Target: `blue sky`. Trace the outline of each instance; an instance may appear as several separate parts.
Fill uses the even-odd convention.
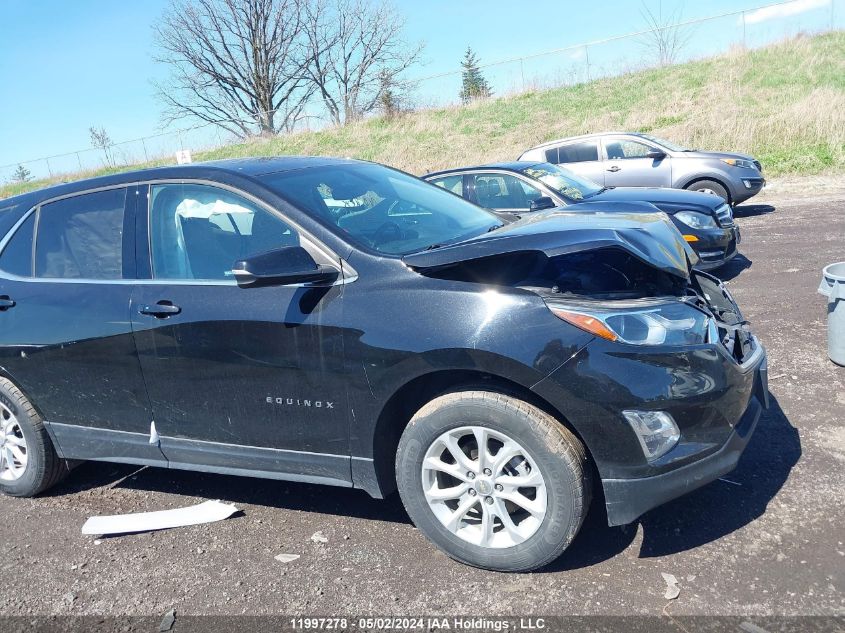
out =
[[[151,80],[162,77],[163,69],[153,61],[154,47],[151,26],[170,0],[145,0],[141,3],[101,0],[0,0],[0,165],[91,147],[87,130],[91,125],[104,126],[116,142],[159,132],[161,105],[155,99]],[[571,0],[535,0],[530,3],[507,0],[399,0],[395,3],[407,20],[407,39],[426,41],[425,65],[412,71],[418,77],[454,69],[469,44],[485,63],[639,30],[643,27],[640,0],[596,0],[588,3]],[[800,28],[811,30],[830,24],[832,2],[838,27],[845,21],[845,0],[801,0],[801,11],[789,16],[762,14],[746,26],[757,40],[771,40]],[[734,19],[696,30],[689,53],[697,55],[720,51],[741,37],[741,25]],[[765,0],[710,0],[706,2],[682,2],[684,18],[695,18],[766,4]],[[605,47],[590,53],[599,62],[606,52],[606,65],[618,64],[618,59],[643,53],[629,42]],[[528,72],[541,73],[564,61],[581,63],[579,52],[531,61]],[[427,83],[429,92],[451,91],[451,82]],[[664,11],[672,10],[678,2],[663,0]],[[656,8],[658,0],[646,0]],[[507,72],[515,73],[515,64]]]

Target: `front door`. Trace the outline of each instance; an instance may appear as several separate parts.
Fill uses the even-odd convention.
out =
[[[20,225],[0,255],[0,296],[6,298],[0,309],[0,364],[40,410],[64,457],[148,463],[164,462],[160,451],[149,443],[151,414],[131,328],[129,306],[135,272],[133,214],[137,188],[122,187],[76,195],[41,205]]]
[[[475,199],[473,201],[481,206],[491,209],[516,213],[524,213],[529,211],[531,202],[543,196],[550,195],[515,175],[498,172],[481,172],[470,176],[473,180],[470,190],[474,192]]]
[[[209,184],[153,184],[148,192],[149,237],[139,239],[140,266],[150,266],[150,281],[140,281],[130,304],[136,341],[163,453],[173,465],[267,476],[283,472],[284,478],[349,483],[348,420],[344,382],[341,319],[342,286],[240,288],[231,273],[234,262],[247,256],[302,243],[299,233],[276,215],[247,198]]]
[[[647,154],[657,148],[641,141],[623,137],[610,137],[603,140],[606,158],[604,162],[605,174],[604,184],[608,187],[622,186],[627,187],[671,187],[671,159],[668,155],[661,159],[648,158]]]

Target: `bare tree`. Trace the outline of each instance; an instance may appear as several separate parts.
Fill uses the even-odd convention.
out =
[[[390,99],[395,102],[401,93],[409,93],[410,84],[402,79],[402,74],[413,64],[418,61],[423,48],[422,44],[407,46],[402,37],[404,21],[387,0],[315,0],[308,4],[306,26],[310,52],[309,57],[308,74],[332,121],[338,125],[357,119],[385,105],[383,100],[385,89],[391,91]]]
[[[643,0],[641,14],[647,26],[650,31],[643,36],[646,45],[652,53],[661,67],[676,63],[681,52],[688,42],[691,34],[688,30],[681,26],[683,10],[683,4],[678,4],[674,10],[664,12],[662,0],[658,0],[656,11],[652,10],[647,3]]]
[[[158,85],[159,96],[168,107],[165,117],[168,123],[184,117],[193,117],[215,124],[242,138],[258,133],[267,135],[291,128],[304,109],[314,89],[307,80],[304,69],[309,60],[303,29],[305,0],[172,0],[171,6],[154,29],[161,53],[156,59],[171,68],[170,82]]]
[[[104,163],[106,167],[114,167],[115,163],[112,149],[113,143],[108,133],[104,127],[97,128],[93,126],[89,128],[90,139],[92,146],[101,150],[104,155]]]

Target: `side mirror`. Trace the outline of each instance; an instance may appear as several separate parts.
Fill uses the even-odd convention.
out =
[[[339,272],[334,267],[318,265],[309,253],[302,246],[293,246],[262,253],[234,262],[233,273],[240,287],[255,287],[309,283],[321,283],[333,281],[338,277]]]
[[[530,202],[529,211],[533,212],[548,209],[553,208],[557,206],[551,197],[547,196],[542,196],[535,199]]]
[[[647,153],[646,157],[658,161],[663,159],[667,156],[664,151],[654,149]]]

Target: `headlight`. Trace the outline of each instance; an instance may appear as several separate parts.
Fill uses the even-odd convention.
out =
[[[717,228],[716,220],[710,215],[693,211],[681,211],[674,214],[674,217],[692,228],[700,229]]]
[[[711,336],[710,319],[706,314],[692,306],[680,301],[673,302],[615,309],[595,308],[549,300],[546,304],[556,316],[596,336],[612,341],[617,341],[635,345],[695,345],[710,342]]]
[[[756,169],[756,165],[752,161],[743,159],[723,158],[721,161],[729,165],[737,167],[745,168]]]

